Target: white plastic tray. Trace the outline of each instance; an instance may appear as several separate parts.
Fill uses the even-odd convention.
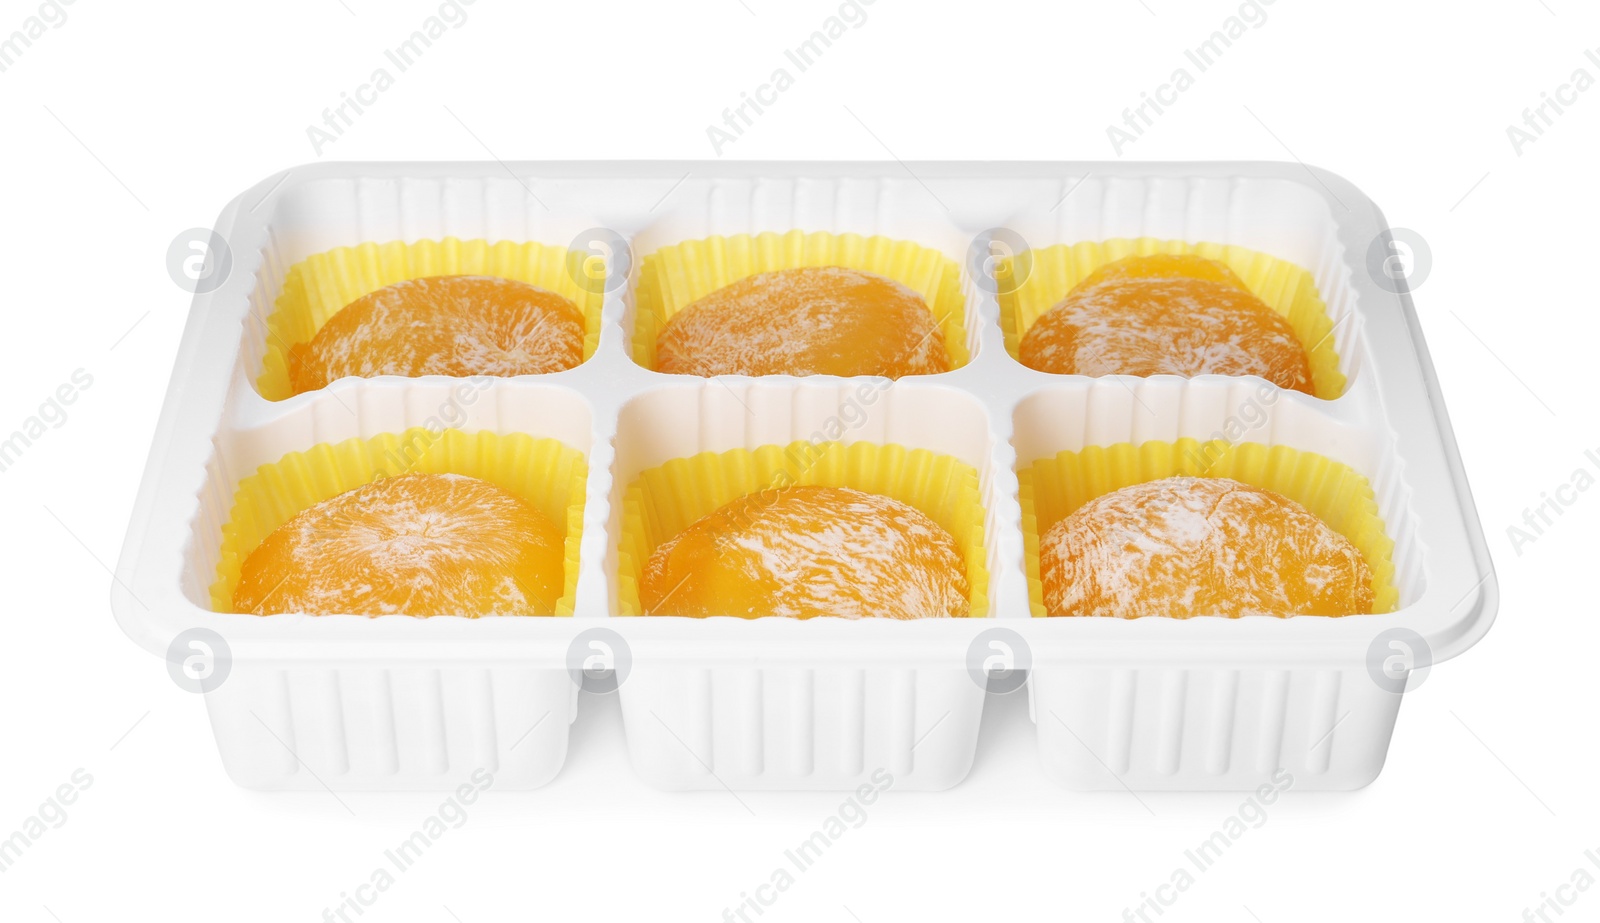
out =
[[[1032,661],[1027,681],[1045,772],[1073,788],[1250,789],[1283,769],[1301,790],[1359,788],[1380,772],[1401,697],[1372,676],[1368,661],[1392,654],[1385,630],[1404,629],[1420,665],[1458,655],[1487,631],[1498,601],[1491,565],[1411,302],[1368,277],[1367,248],[1388,227],[1374,204],[1337,175],[1288,163],[557,163],[313,164],[268,178],[227,205],[214,229],[232,249],[233,269],[225,284],[195,298],[112,591],[121,626],[141,646],[164,657],[181,631],[209,627],[227,640],[232,672],[206,698],[226,769],[240,784],[260,789],[449,789],[481,767],[503,788],[540,786],[561,769],[578,695],[568,660],[579,633],[602,626],[630,666],[619,690],[634,769],[661,788],[848,789],[888,771],[898,789],[941,789],[961,781],[973,762],[985,692],[969,673],[969,652],[987,654],[995,627]],[[899,380],[845,439],[890,442],[953,454],[979,469],[991,583],[991,618],[925,621],[615,618],[620,494],[640,471],[679,456],[809,438],[861,381],[826,377],[703,380],[649,372],[627,352],[639,258],[671,243],[718,234],[820,230],[916,240],[965,264],[975,235],[1003,226],[1035,246],[1141,236],[1243,245],[1308,268],[1332,314],[1347,393],[1330,402],[1291,392],[1260,402],[1261,379],[1053,376],[1020,367],[1003,348],[996,301],[964,274],[971,364],[948,374]],[[632,278],[608,285],[599,351],[582,366],[559,374],[494,380],[467,407],[461,428],[551,436],[584,453],[590,465],[575,618],[490,619],[216,614],[206,600],[238,480],[295,449],[420,426],[451,398],[452,378],[348,380],[274,404],[256,393],[267,317],[288,267],[314,253],[367,241],[488,238],[565,245],[592,228],[612,228],[632,244]],[[1214,435],[1249,401],[1267,405],[1237,441],[1292,445],[1350,465],[1370,478],[1395,551],[1399,612],[1342,618],[1038,619],[1029,617],[1016,467],[1086,445]]]

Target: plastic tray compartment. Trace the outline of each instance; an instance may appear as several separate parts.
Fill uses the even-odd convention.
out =
[[[964,777],[973,761],[985,689],[969,675],[962,656],[920,656],[890,639],[915,632],[920,623],[883,624],[884,639],[863,645],[850,640],[855,622],[829,625],[839,633],[824,637],[817,624],[781,619],[644,617],[658,642],[676,641],[682,653],[634,651],[633,670],[619,690],[633,764],[638,773],[662,788],[850,789],[888,771],[899,790],[947,788]],[[625,491],[643,471],[673,459],[767,446],[888,446],[950,459],[976,470],[985,538],[995,535],[1000,483],[986,411],[973,397],[921,379],[886,388],[870,380],[761,378],[713,383],[673,383],[640,395],[622,408],[616,443],[611,526],[618,535]],[[1001,569],[1000,544],[986,539],[980,566],[985,574]],[[615,540],[606,566],[615,588],[624,571]],[[786,476],[803,476],[814,455],[797,453],[798,461],[781,469]],[[704,646],[697,655],[681,646],[691,639]]]
[[[1422,668],[1462,652],[1488,629],[1498,601],[1493,572],[1410,298],[1379,286],[1367,269],[1368,251],[1388,229],[1376,206],[1348,182],[1318,169],[1248,165],[1097,171],[1056,208],[1050,183],[995,221],[1039,247],[1085,240],[1150,238],[1235,245],[1271,254],[1308,270],[1326,306],[1346,386],[1332,401],[1274,389],[1258,379],[1123,377],[1090,380],[1046,376],[1005,415],[1019,470],[1062,451],[1186,438],[1284,446],[1344,464],[1367,479],[1392,550],[1398,606],[1389,613],[1339,618],[1035,619],[1029,695],[1047,773],[1074,789],[1247,790],[1285,771],[1299,790],[1358,788],[1371,782],[1382,768],[1406,678],[1383,674],[1400,657]]]

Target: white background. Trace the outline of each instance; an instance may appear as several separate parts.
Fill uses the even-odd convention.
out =
[[[0,76],[0,304],[4,305],[0,431],[13,430],[79,368],[93,377],[65,417],[0,476],[6,607],[0,619],[0,838],[10,834],[80,766],[95,780],[68,813],[0,877],[0,920],[78,923],[115,919],[320,920],[438,805],[434,796],[307,794],[266,795],[237,789],[223,774],[200,701],[115,628],[107,601],[110,578],[190,299],[167,278],[164,252],[179,230],[209,225],[227,199],[273,171],[319,158],[305,131],[435,10],[432,0],[133,4],[80,0]],[[1594,403],[1599,90],[1588,90],[1519,155],[1505,129],[1583,67],[1599,78],[1600,13],[1576,0],[1510,0],[1473,4],[1276,0],[1262,25],[1245,35],[1121,156],[1131,159],[1303,159],[1348,177],[1432,246],[1433,270],[1415,295],[1502,582],[1500,619],[1486,640],[1406,698],[1385,773],[1363,792],[1290,795],[1160,919],[1183,920],[1520,919],[1600,850],[1600,788],[1594,784],[1595,543],[1600,491],[1583,492],[1549,531],[1517,553],[1506,529],[1570,478],[1600,441]],[[865,22],[842,38],[723,155],[751,159],[1114,159],[1106,130],[1239,7],[1219,0],[1113,0],[1092,4],[874,2]],[[482,0],[320,157],[328,159],[710,158],[706,126],[760,84],[838,5],[770,0],[584,5]],[[657,794],[630,775],[614,701],[585,698],[565,770],[545,790],[489,795],[360,919],[480,923],[509,919],[720,920],[838,805],[834,795]],[[943,794],[890,793],[761,919],[872,922],[982,918],[1118,920],[1238,807],[1238,796],[1145,795],[1068,793],[1042,779],[1021,695],[989,702],[979,759],[966,783]],[[38,10],[36,0],[3,0],[0,37]],[[1600,915],[1600,887],[1580,896],[1568,919]]]

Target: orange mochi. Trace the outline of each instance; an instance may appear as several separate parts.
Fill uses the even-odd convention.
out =
[[[1064,300],[1043,315],[1023,334],[1018,359],[1032,369],[1061,374],[1097,375],[1257,375],[1283,388],[1314,393],[1309,357],[1287,319],[1254,295],[1224,263],[1197,256],[1159,254],[1127,257],[1098,268],[1073,287]]]
[[[523,499],[489,482],[457,474],[406,474],[375,481],[337,495],[300,512],[278,527],[244,560],[233,600],[235,612],[252,613],[461,615],[471,617],[498,615],[552,615],[564,588],[564,536],[561,529]]]
[[[684,307],[667,321],[657,336],[656,371],[696,375],[819,375],[900,377],[949,371],[950,361],[940,324],[920,294],[891,279],[856,269],[830,266],[788,269],[751,275],[714,291]]]
[[[291,347],[287,367],[293,394],[317,390],[344,376],[369,377],[388,375],[507,376],[548,373],[575,367],[583,361],[585,319],[577,305],[559,294],[522,282],[498,277],[461,275],[425,277],[398,282],[364,295],[338,311],[309,341]]]
[[[917,509],[890,498],[843,487],[793,486],[752,493],[726,504],[658,547],[646,562],[641,581],[641,599],[646,615],[814,618],[820,616],[896,618],[965,617],[969,612],[969,585],[961,552],[951,535]]]
[[[1046,611],[1050,616],[1174,617],[1271,615],[1347,615],[1373,612],[1374,596],[1371,571],[1356,546],[1301,505],[1275,492],[1229,479],[1178,476],[1129,486],[1093,499],[1050,528],[1040,542],[1040,574]]]

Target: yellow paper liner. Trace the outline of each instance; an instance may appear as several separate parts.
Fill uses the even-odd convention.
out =
[[[1055,524],[1092,499],[1127,486],[1173,476],[1224,477],[1274,491],[1301,504],[1357,547],[1372,573],[1375,614],[1395,611],[1400,594],[1394,584],[1393,541],[1387,536],[1369,480],[1350,467],[1314,453],[1253,443],[1230,444],[1222,440],[1201,441],[1185,438],[1175,442],[1149,441],[1137,446],[1128,443],[1063,452],[1021,468],[1018,473],[1031,613],[1038,618],[1046,615],[1040,578],[1040,538]]]
[[[984,617],[988,610],[988,576],[984,538],[984,514],[976,469],[952,457],[927,450],[868,443],[813,442],[801,440],[785,446],[767,445],[754,450],[739,449],[675,459],[643,472],[625,491],[619,545],[619,615],[642,616],[639,586],[644,565],[657,546],[734,499],[763,490],[798,485],[848,487],[896,499],[922,511],[952,535],[962,552],[970,590],[970,617]]]
[[[383,434],[370,439],[353,438],[336,444],[323,443],[303,452],[291,452],[240,481],[223,535],[216,582],[210,588],[213,610],[229,613],[243,560],[275,529],[297,513],[327,499],[378,479],[405,473],[454,473],[478,478],[502,487],[528,502],[558,525],[565,524],[564,590],[554,609],[557,616],[571,616],[574,606],[585,495],[586,465],[584,455],[556,440],[519,434],[500,435],[485,431],[469,434],[452,428],[438,431],[416,426],[399,434]]]
[[[960,287],[960,265],[938,251],[912,242],[881,237],[794,230],[783,234],[767,232],[756,235],[715,236],[665,247],[643,258],[635,302],[633,357],[639,365],[654,370],[657,339],[664,324],[676,313],[699,298],[755,273],[806,267],[838,266],[871,272],[895,280],[922,296],[941,327],[952,370],[970,361],[965,323],[966,303]]]
[[[1025,281],[1014,291],[998,295],[1005,346],[1012,358],[1018,358],[1021,339],[1039,317],[1061,302],[1078,282],[1102,265],[1133,255],[1194,254],[1225,263],[1255,295],[1287,319],[1309,358],[1315,396],[1330,401],[1343,393],[1347,381],[1340,369],[1333,333],[1334,326],[1310,272],[1294,264],[1242,247],[1209,243],[1194,244],[1146,237],[1057,245],[1002,260],[996,276],[1018,271],[1014,263],[1027,259]]]
[[[582,267],[569,267],[569,249],[529,242],[445,239],[412,242],[364,243],[315,254],[291,266],[267,324],[264,364],[256,383],[262,397],[275,402],[293,396],[288,376],[288,353],[293,346],[309,341],[334,314],[358,298],[397,282],[438,275],[487,275],[523,282],[560,294],[578,306],[585,319],[584,360],[590,358],[598,345],[603,297],[600,285],[580,286],[574,277],[603,279],[599,256],[589,256]]]

